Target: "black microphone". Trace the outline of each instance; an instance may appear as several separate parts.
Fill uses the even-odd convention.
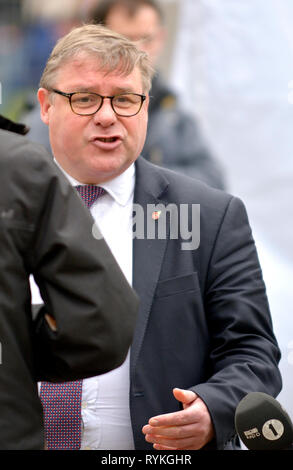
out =
[[[293,427],[292,422],[288,414],[282,407],[279,402],[269,395],[259,392],[251,392],[244,397],[237,406],[235,416],[235,428],[241,440],[249,450],[292,450],[293,436]]]

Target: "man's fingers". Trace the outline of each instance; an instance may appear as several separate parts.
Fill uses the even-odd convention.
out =
[[[174,388],[173,390],[173,394],[175,398],[179,401],[184,404],[188,404],[194,401],[197,397],[196,393],[190,390],[185,390],[177,388]]]
[[[55,332],[57,331],[57,324],[55,318],[48,314],[45,314],[45,318],[51,330]]]
[[[174,389],[173,391],[175,398],[182,402],[184,409],[176,412],[155,416],[149,420],[148,424],[144,426],[142,430],[145,435],[146,441],[153,444],[153,447],[158,450],[168,450],[168,448],[182,450],[197,450],[201,448],[211,440],[214,435],[214,431],[210,415],[207,407],[200,397],[197,396],[194,392],[187,390]]]
[[[180,426],[189,424],[193,423],[197,421],[195,412],[195,410],[193,410],[187,406],[193,403],[196,406],[197,395],[194,392],[177,389],[174,389],[174,395],[176,399],[175,393],[179,397],[185,401],[184,403],[186,407],[182,410],[176,412],[168,413],[150,418],[149,422],[148,424],[155,427],[162,426]]]
[[[188,438],[184,439],[169,439],[164,437],[148,435],[146,437],[146,441],[153,444],[158,444],[158,445],[171,447],[174,449],[180,449],[185,448],[194,449],[200,448],[200,436],[198,437],[198,441],[193,437]]]
[[[195,424],[190,424],[188,425],[181,426],[159,427],[153,427],[149,425],[144,426],[142,430],[145,435],[154,435],[166,437],[174,439],[183,438],[193,437],[195,433],[196,434],[198,426]]]
[[[174,447],[166,446],[165,446],[158,444],[154,444],[153,447],[156,450],[168,450],[172,451],[177,450],[181,450]]]
[[[157,416],[149,420],[149,425],[154,427],[171,426],[180,426],[192,423],[193,421],[193,417],[191,413],[190,414],[188,409],[184,410],[181,410],[177,412],[169,413],[162,415]]]

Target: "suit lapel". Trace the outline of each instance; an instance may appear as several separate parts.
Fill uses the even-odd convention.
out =
[[[133,243],[133,286],[140,299],[140,305],[136,329],[131,350],[131,359],[130,372],[132,378],[143,340],[156,288],[160,273],[170,229],[167,227],[167,236],[163,239],[146,239],[146,230],[148,222],[148,215],[151,219],[151,212],[148,214],[147,209],[148,205],[166,204],[164,198],[168,185],[168,180],[160,173],[156,167],[145,161],[143,157],[139,157],[136,163],[136,182],[134,198],[134,203],[138,205],[143,209],[145,234],[143,239],[134,238]]]

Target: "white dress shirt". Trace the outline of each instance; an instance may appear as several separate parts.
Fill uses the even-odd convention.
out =
[[[82,436],[81,449],[124,450],[133,450],[134,446],[129,405],[129,360],[130,352],[128,352],[127,358],[121,366],[110,372],[94,377],[84,379],[82,391]],[[93,204],[90,210],[93,217],[100,229],[107,243],[129,283],[132,284],[132,210],[135,179],[135,168],[133,163],[125,172],[112,180],[100,185],[108,192]],[[39,303],[38,292],[32,281],[32,291],[33,303]],[[81,184],[63,171],[72,185]]]

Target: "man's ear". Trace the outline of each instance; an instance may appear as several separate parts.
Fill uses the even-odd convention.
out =
[[[52,105],[52,104],[50,100],[50,95],[49,91],[44,88],[39,88],[37,95],[40,105],[40,112],[41,118],[44,123],[48,125],[49,123],[49,110]]]
[[[148,92],[146,95],[145,106],[146,110],[148,110],[150,102],[150,97]]]

